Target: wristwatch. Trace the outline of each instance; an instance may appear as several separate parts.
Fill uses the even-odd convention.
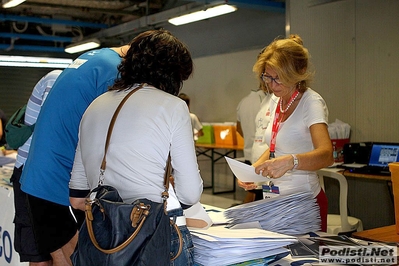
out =
[[[296,169],[298,166],[299,162],[297,156],[295,154],[291,154],[291,155],[293,158],[293,168],[291,169]]]

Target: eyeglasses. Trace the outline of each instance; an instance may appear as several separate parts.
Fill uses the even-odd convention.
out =
[[[278,77],[274,78],[270,76],[265,75],[265,73],[262,73],[261,77],[264,82],[267,83],[272,83],[273,81],[278,85],[284,84],[279,80],[279,78]]]

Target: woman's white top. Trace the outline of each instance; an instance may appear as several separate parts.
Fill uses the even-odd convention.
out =
[[[105,184],[116,187],[124,201],[129,203],[140,198],[146,198],[156,202],[162,202],[161,194],[164,189],[163,184],[165,169],[169,151],[171,155],[173,171],[175,193],[170,185],[170,196],[168,200],[168,210],[180,207],[179,201],[187,205],[193,205],[199,201],[203,188],[203,183],[198,168],[191,123],[188,107],[184,101],[177,97],[150,86],[146,86],[133,94],[123,106],[116,120],[112,134],[106,158]],[[100,165],[103,157],[105,141],[109,124],[117,106],[130,90],[121,92],[111,91],[105,93],[92,102],[84,114],[80,124],[79,139],[70,184],[71,189],[87,190],[96,187],[99,179]]]
[[[304,93],[293,113],[289,116],[287,120],[281,123],[280,127],[277,134],[275,152],[276,158],[283,155],[298,154],[308,152],[314,149],[310,132],[310,126],[314,124],[321,123],[328,124],[328,109],[324,100],[318,93],[309,88]],[[301,187],[305,191],[312,191],[315,197],[320,191],[320,185],[316,171],[290,170],[282,178],[272,179],[272,182],[279,187],[281,196],[291,189]],[[273,96],[270,102],[270,106],[271,116],[270,123],[265,132],[265,137],[266,143],[270,143],[272,127],[271,124],[273,124],[276,108],[279,108],[278,102],[280,98]]]

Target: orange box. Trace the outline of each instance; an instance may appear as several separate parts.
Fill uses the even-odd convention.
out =
[[[217,144],[226,145],[237,145],[236,127],[235,125],[229,124],[224,124],[220,123],[222,124],[213,124],[214,134],[215,143]]]
[[[397,162],[393,162],[395,163],[389,163],[389,169],[391,173],[391,178],[393,191],[394,201],[395,215],[396,233],[399,234],[399,163]]]
[[[333,151],[334,161],[337,162],[342,162],[344,161],[343,148],[346,143],[349,143],[349,138],[345,139],[331,139],[331,140],[333,147]]]

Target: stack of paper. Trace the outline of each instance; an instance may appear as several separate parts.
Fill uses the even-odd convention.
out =
[[[229,227],[237,227],[241,228],[246,227],[255,227],[257,223],[262,229],[278,233],[293,235],[305,234],[309,232],[320,231],[320,217],[319,208],[311,192],[301,192],[290,195],[274,197],[236,206],[225,210],[224,214],[228,222]]]
[[[283,246],[287,246],[298,241],[295,237],[285,235],[254,228],[252,229],[229,229],[222,226],[214,226],[204,230],[191,230],[193,242],[195,247],[195,253],[194,260],[197,265],[211,265],[224,266],[257,259],[264,258],[287,252],[287,249]]]

